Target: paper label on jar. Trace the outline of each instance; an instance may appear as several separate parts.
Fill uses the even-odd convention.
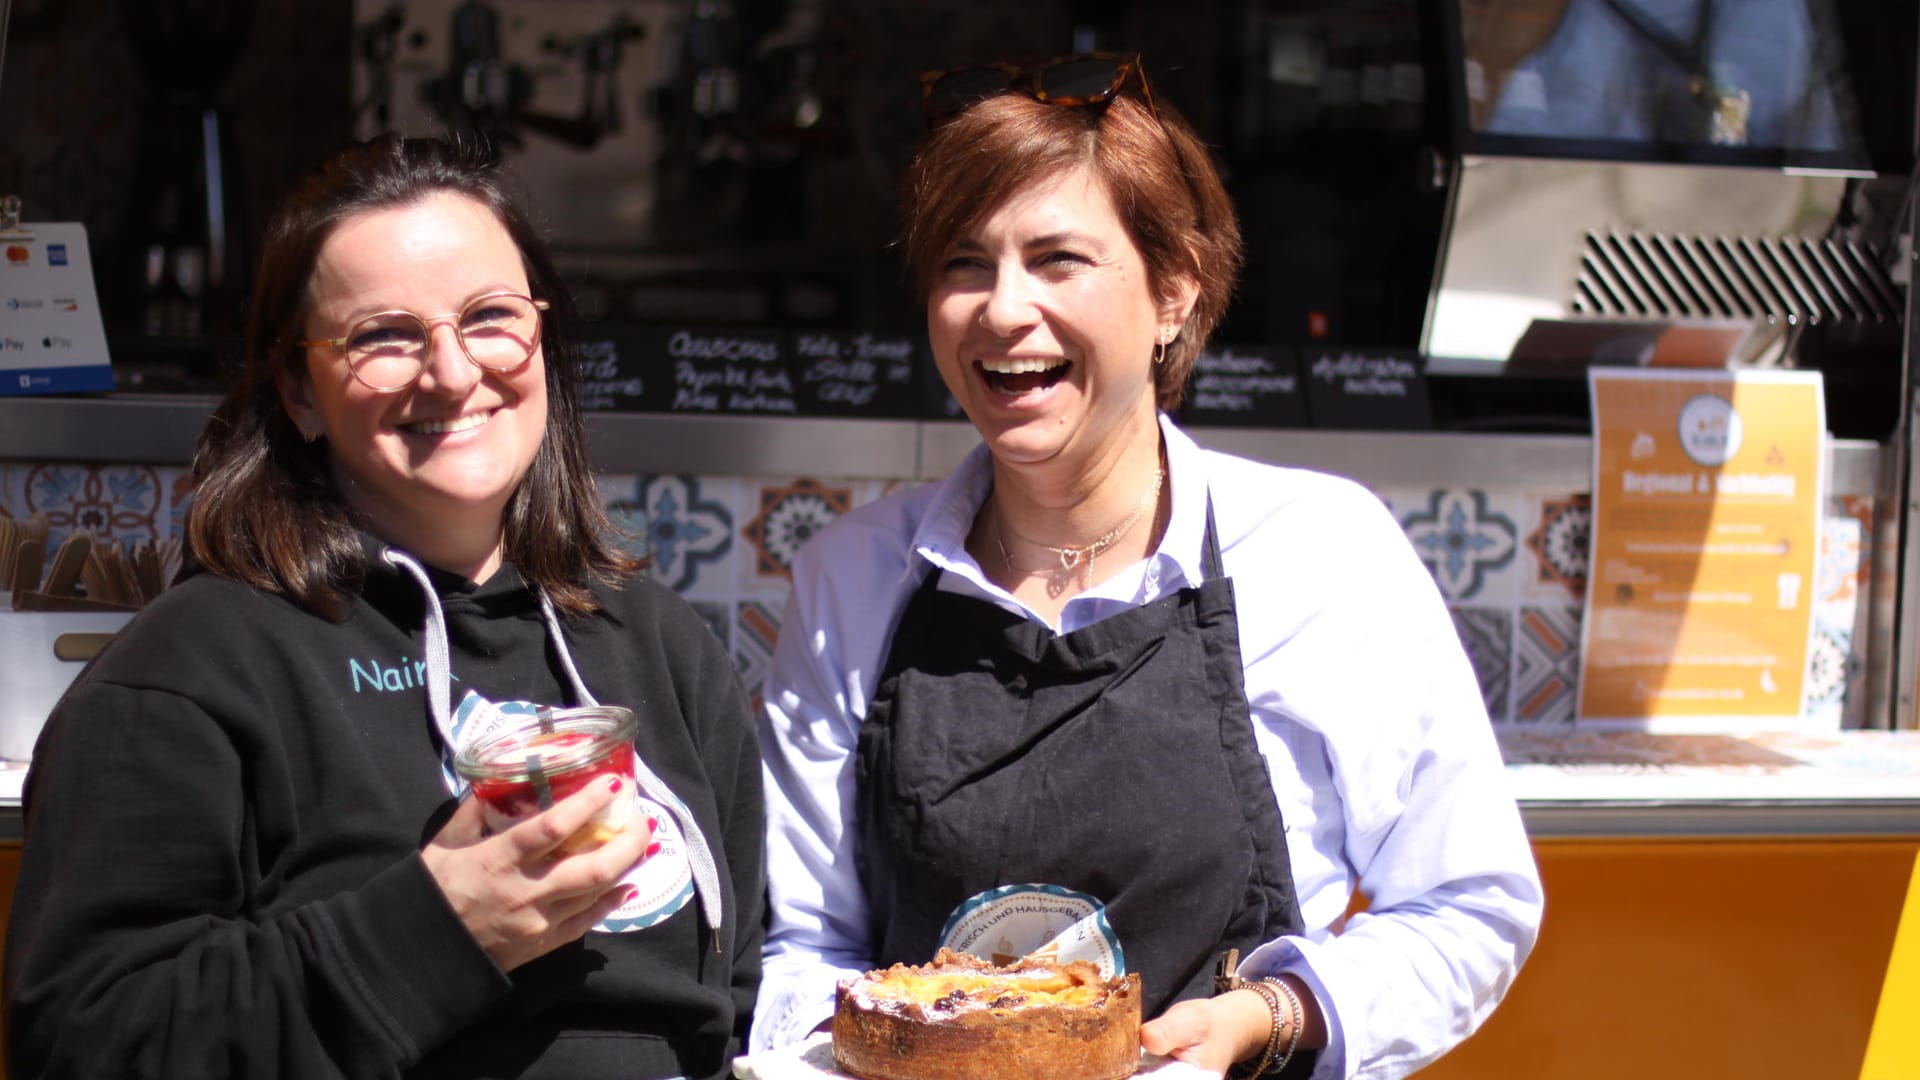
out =
[[[1063,963],[1081,959],[1092,963],[1109,979],[1127,974],[1122,948],[1106,917],[1104,905],[1092,895],[1049,884],[1028,883],[1003,886],[981,892],[960,904],[949,917],[941,933],[941,945],[1002,966],[1025,957]]]
[[[592,928],[604,932],[627,932],[652,926],[676,914],[696,894],[685,838],[672,813],[650,799],[637,795],[637,783],[628,785],[623,795],[588,823],[615,829],[635,827],[650,818],[656,822],[652,843],[659,845],[652,855],[646,855],[622,876],[620,884],[636,888],[637,895]],[[519,726],[538,716],[541,706],[525,701],[492,702],[470,689],[450,718],[455,751],[506,727]],[[455,796],[465,796],[468,784],[453,772],[450,762],[443,762],[443,774]],[[488,827],[497,831],[511,824],[488,815]]]
[[[596,925],[595,929],[606,932],[623,932],[646,928],[665,920],[685,906],[695,893],[691,866],[684,837],[673,817],[663,806],[641,797],[638,801],[641,812],[657,821],[652,843],[660,845],[654,854],[644,857],[621,878],[621,882],[636,889],[637,895]]]

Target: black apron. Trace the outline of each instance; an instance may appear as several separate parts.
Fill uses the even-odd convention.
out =
[[[939,590],[937,568],[909,599],[859,738],[858,781],[861,863],[878,963],[924,963],[932,957],[948,914],[977,892],[1009,883],[1049,883],[1091,894],[1104,904],[1130,970],[1143,975],[1145,1016],[1156,1016],[1175,1000],[1211,995],[1215,959],[1228,946],[1243,952],[1302,927],[1279,811],[1264,760],[1257,751],[1243,677],[1232,584],[1223,573],[1209,501],[1202,583],[1064,635],[981,598]]]

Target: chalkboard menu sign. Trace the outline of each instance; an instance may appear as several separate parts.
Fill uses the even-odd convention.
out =
[[[644,408],[650,381],[640,358],[640,345],[626,336],[596,333],[581,339],[577,397],[581,410],[593,411],[639,410]]]
[[[1432,426],[1422,358],[1410,350],[1345,348],[1333,347],[1303,353],[1310,416],[1316,428],[1420,430]]]
[[[1189,381],[1180,417],[1184,423],[1268,427],[1302,427],[1308,423],[1307,399],[1298,368],[1298,358],[1289,350],[1276,347],[1232,345],[1204,349],[1198,357]]]
[[[793,363],[801,411],[808,415],[911,418],[917,414],[918,346],[914,338],[861,332],[795,331],[791,338]]]
[[[800,409],[783,330],[748,328],[691,328],[629,326],[599,329],[583,343],[582,400],[584,408],[703,414],[799,415]]]
[[[731,329],[676,329],[665,331],[660,367],[672,395],[665,408],[670,412],[796,415],[800,409],[784,349],[784,335],[777,330]]]

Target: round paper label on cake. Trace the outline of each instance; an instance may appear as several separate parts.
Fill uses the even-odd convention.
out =
[[[1062,964],[1080,959],[1094,964],[1106,978],[1115,978],[1127,974],[1122,948],[1105,915],[1104,905],[1092,895],[1049,884],[1028,883],[1003,886],[981,892],[960,904],[948,918],[941,935],[941,945],[1004,967],[1026,956]]]

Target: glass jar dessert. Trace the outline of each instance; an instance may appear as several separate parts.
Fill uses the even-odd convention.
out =
[[[517,725],[490,732],[462,747],[456,756],[455,769],[470,784],[483,809],[489,830],[500,831],[541,811],[594,782],[617,776],[624,781],[615,799],[560,845],[559,853],[571,854],[595,848],[648,817],[640,806],[635,778],[633,740],[637,722],[632,710],[612,705],[541,710]]]

